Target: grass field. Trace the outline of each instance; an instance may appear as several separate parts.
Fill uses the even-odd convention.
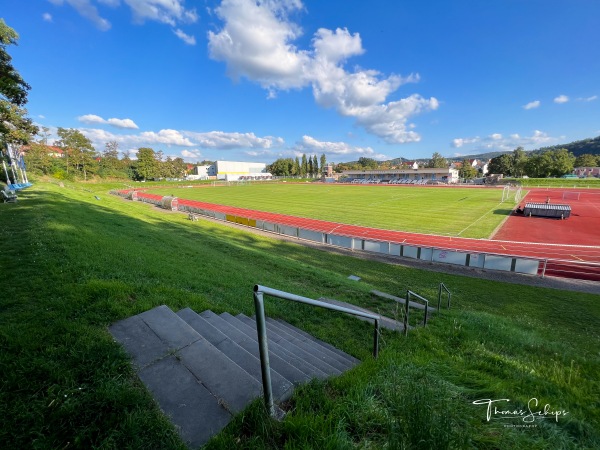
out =
[[[371,325],[303,305],[275,301],[267,302],[267,314],[286,320],[364,360],[360,366],[338,378],[304,386],[286,406],[288,417],[281,423],[270,421],[257,400],[208,445],[208,449],[391,448],[563,449],[600,448],[600,378],[600,296],[509,284],[437,273],[346,257],[250,234],[217,223],[187,220],[186,216],[106,194],[111,186],[68,184],[65,188],[39,183],[21,195],[17,204],[0,204],[0,417],[0,449],[185,449],[173,428],[159,411],[133,371],[123,350],[111,339],[107,325],[161,304],[174,308],[253,314],[252,286],[257,283],[314,298],[325,296],[384,311],[390,310],[368,296],[371,288],[401,295],[407,288],[433,299],[440,281],[453,291],[454,308],[433,319],[427,329],[417,328],[407,338],[389,331],[382,334],[380,359],[371,359]],[[532,397],[569,413],[558,421],[540,419],[529,429],[506,428],[503,420],[486,421],[485,407],[473,405],[474,400],[509,398],[516,408],[524,408]],[[350,273],[362,277],[360,283],[348,280]]]
[[[391,230],[477,238],[488,238],[514,207],[514,202],[501,203],[502,189],[412,187],[390,186],[368,186],[326,185],[321,183],[299,184],[265,183],[250,184],[184,189],[153,189],[149,192],[164,195],[173,195],[183,198],[296,216]]]

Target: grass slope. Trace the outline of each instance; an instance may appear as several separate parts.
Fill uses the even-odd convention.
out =
[[[453,291],[454,308],[435,318],[427,328],[418,328],[407,337],[384,331],[380,359],[371,359],[371,327],[363,322],[298,304],[267,299],[267,314],[287,320],[366,361],[352,371],[330,381],[305,385],[285,407],[290,412],[282,423],[267,419],[258,400],[208,444],[207,448],[491,448],[599,448],[600,296],[497,283],[348,258],[250,234],[213,223],[188,221],[183,214],[172,213],[107,195],[108,186],[68,185],[65,189],[49,184],[38,184],[21,195],[18,204],[0,204],[0,266],[2,277],[0,304],[0,448],[90,448],[183,449],[182,443],[135,376],[122,349],[109,337],[108,324],[159,305],[252,314],[252,286],[257,283],[315,298],[322,295],[391,312],[390,308],[368,296],[373,288],[400,295],[408,288],[432,299],[441,280]],[[569,413],[563,420],[536,419],[533,428],[506,428],[520,420],[486,420],[485,407],[472,404],[474,400],[510,398],[514,408],[524,408],[532,397]],[[360,283],[346,279],[350,273],[362,277]]]
[[[320,183],[302,184],[253,183],[248,184],[190,189],[154,189],[149,192],[164,195],[174,195],[183,198],[264,211],[275,212],[330,221],[392,230],[480,238],[488,237],[514,207],[513,203],[501,203],[502,191],[497,189],[465,188],[450,188],[390,186],[333,185]]]

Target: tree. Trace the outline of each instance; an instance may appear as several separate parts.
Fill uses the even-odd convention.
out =
[[[320,166],[322,172],[326,167],[327,163],[326,159],[326,155],[323,153],[320,158]]]
[[[177,178],[181,178],[185,176],[187,169],[187,165],[183,159],[184,158],[178,157],[173,160],[173,164],[175,175]]]
[[[440,154],[436,151],[432,156],[427,165],[428,168],[446,168],[448,167],[448,163],[446,159]]]
[[[118,142],[114,141],[110,141],[105,144],[105,149],[102,153],[102,158],[100,162],[101,176],[115,176],[117,172],[121,169],[122,163],[119,158]]]
[[[488,173],[497,175],[502,174],[509,177],[512,173],[513,157],[508,154],[504,154],[497,157],[491,159],[490,163],[488,165]]]
[[[528,158],[523,148],[519,147],[513,151],[512,158],[512,171],[511,175],[515,177],[522,177],[524,172],[526,162]]]
[[[299,176],[301,172],[301,168],[299,159],[296,155],[296,157],[293,162],[293,165],[291,175],[295,176]]]
[[[300,170],[300,174],[302,178],[305,178],[307,176],[308,170],[308,164],[307,159],[305,154],[302,155],[302,160]]]
[[[137,155],[137,163],[135,169],[136,174],[137,178],[144,180],[154,178],[157,176],[157,171],[158,167],[156,159],[154,150],[150,148],[139,148]]]
[[[478,172],[477,173],[477,169],[473,167],[468,159],[464,159],[461,167],[459,170],[459,177],[463,179],[472,179],[476,177]]]
[[[597,167],[600,163],[600,155],[597,156],[592,154],[582,154],[575,159],[574,166],[577,167]]]
[[[59,127],[57,133],[61,139],[55,143],[62,149],[66,159],[66,169],[68,174],[70,166],[76,170],[83,173],[84,179],[87,180],[87,173],[94,167],[97,154],[90,140],[82,134],[79,130],[73,129],[67,129]]]
[[[362,169],[367,170],[374,170],[378,169],[379,165],[377,161],[371,158],[364,157],[360,157],[358,161],[358,164]]]
[[[552,159],[551,174],[553,176],[559,177],[566,174],[572,173],[574,168],[575,158],[573,154],[566,149],[562,148],[563,149],[556,150],[552,152],[549,152]]]
[[[28,171],[36,172],[40,172],[43,174],[49,174],[52,167],[52,158],[48,155],[49,151],[47,146],[40,142],[32,142],[25,153],[25,159]]]
[[[292,174],[294,167],[294,161],[290,158],[280,158],[271,164],[266,167],[266,171],[276,176],[288,176]]]
[[[30,87],[12,65],[12,59],[5,49],[9,45],[16,45],[19,37],[15,30],[10,27],[0,17],[0,139],[6,144],[27,144],[38,131],[37,127],[33,124],[31,119],[27,118],[27,110],[23,108],[27,101],[27,97]]]
[[[318,177],[319,175],[319,166],[316,154],[314,155],[313,156],[313,172],[315,177]]]

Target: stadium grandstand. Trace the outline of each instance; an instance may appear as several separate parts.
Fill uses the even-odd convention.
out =
[[[459,173],[458,169],[450,168],[419,168],[415,169],[395,169],[373,170],[348,170],[343,172],[343,176],[346,182],[357,184],[418,184],[457,183],[459,180]]]

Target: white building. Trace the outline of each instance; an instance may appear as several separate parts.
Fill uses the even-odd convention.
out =
[[[271,179],[272,175],[266,171],[266,163],[246,162],[217,161],[213,165],[195,166],[187,178],[191,180],[204,179],[215,179],[228,181],[249,180],[258,180]]]
[[[216,176],[216,170],[214,165],[203,165],[199,166],[195,166],[190,172],[187,177],[188,180],[204,180],[209,179]]]

